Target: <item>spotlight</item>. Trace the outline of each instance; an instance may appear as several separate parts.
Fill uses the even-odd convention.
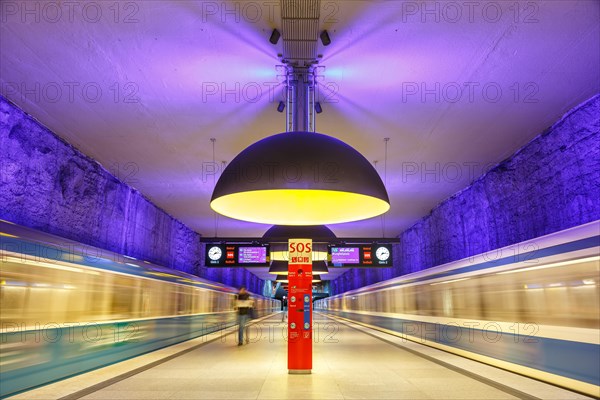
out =
[[[280,101],[277,108],[277,111],[281,113],[282,112],[284,111],[285,107],[285,103],[282,101]]]
[[[327,46],[331,44],[331,40],[327,30],[325,30],[320,34],[320,38],[324,46]]]
[[[275,45],[277,44],[279,39],[280,39],[281,34],[280,33],[277,29],[273,29],[272,33],[269,40],[273,45]]]
[[[316,102],[314,107],[317,114],[318,114],[322,113],[323,109],[322,111],[322,107],[320,103],[321,102]]]

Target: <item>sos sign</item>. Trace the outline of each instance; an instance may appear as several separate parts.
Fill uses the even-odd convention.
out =
[[[289,264],[312,264],[312,239],[289,239],[288,245],[289,259]]]

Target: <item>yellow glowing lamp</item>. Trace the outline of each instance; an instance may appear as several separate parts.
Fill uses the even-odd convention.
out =
[[[277,282],[285,283],[289,283],[288,276],[286,275],[278,275],[275,280]],[[313,275],[312,279],[312,283],[322,282],[322,280],[320,276],[318,275]]]
[[[289,251],[271,251],[270,253],[271,261],[289,261]],[[328,253],[327,251],[312,251],[312,261],[327,261]]]
[[[287,132],[265,138],[245,149],[232,160],[222,174],[214,189],[210,205],[213,210],[223,215],[245,221],[282,225],[318,225],[347,222],[371,218],[387,212],[390,207],[388,195],[380,176],[367,159],[349,145],[333,137],[311,132]]]
[[[285,261],[273,261],[269,269],[269,274],[282,275],[288,275],[288,263]],[[318,274],[320,275],[329,273],[327,265],[325,261],[318,261],[312,263],[312,271],[313,275]]]
[[[262,190],[234,193],[217,198],[211,202],[212,209],[221,214],[233,218],[251,222],[284,225],[309,225],[342,223],[370,218],[387,212],[390,207],[389,203],[379,198],[355,193],[326,190],[316,190],[285,189],[281,190]]]

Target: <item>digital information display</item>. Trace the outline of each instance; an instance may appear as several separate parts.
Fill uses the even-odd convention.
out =
[[[267,248],[263,246],[253,247],[238,247],[238,264],[265,264],[267,261]]]
[[[205,266],[210,267],[235,266],[247,267],[252,266],[261,266],[259,267],[269,266],[270,259],[269,254],[269,245],[259,245],[253,246],[237,244],[206,244],[205,261]]]
[[[360,260],[360,249],[357,247],[331,247],[331,262],[335,264],[359,264]]]
[[[392,246],[388,244],[371,244],[367,245],[339,246],[329,246],[330,258],[329,266],[338,267],[390,267],[393,265],[392,250]]]

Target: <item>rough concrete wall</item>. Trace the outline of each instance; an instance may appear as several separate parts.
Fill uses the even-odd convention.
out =
[[[394,255],[394,268],[388,270],[388,275],[397,276],[421,270],[537,237],[600,219],[600,94],[568,113],[560,120],[510,157],[498,165],[465,189],[444,201],[429,214],[399,236],[401,241]],[[332,283],[333,293],[339,293],[386,279],[382,271],[351,270]]]
[[[203,247],[198,234],[156,206],[134,189],[115,178],[99,164],[64,141],[0,95],[0,219],[6,220],[87,244],[190,273],[201,272],[204,277],[237,286],[245,282],[252,291],[262,292],[262,281],[243,269],[227,272],[215,272],[202,268]]]

